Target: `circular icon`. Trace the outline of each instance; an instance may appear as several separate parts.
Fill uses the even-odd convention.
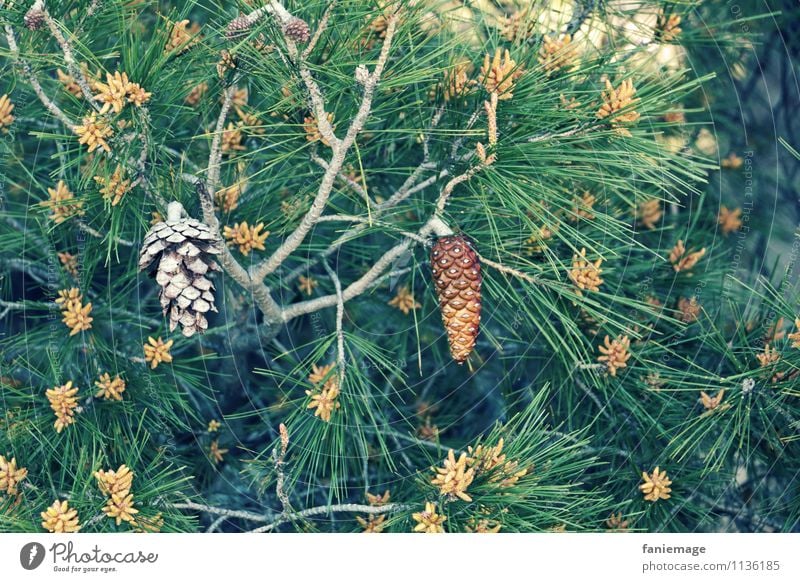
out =
[[[20,552],[20,562],[23,568],[27,570],[33,570],[40,566],[45,557],[45,549],[43,545],[37,542],[29,542],[23,546]]]

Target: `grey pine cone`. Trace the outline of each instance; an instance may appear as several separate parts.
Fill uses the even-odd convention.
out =
[[[283,28],[283,31],[286,37],[297,43],[304,43],[308,41],[310,37],[310,29],[308,24],[304,20],[295,17],[285,24]]]
[[[214,294],[215,287],[207,275],[211,271],[221,270],[213,258],[221,252],[219,236],[205,224],[197,220],[185,217],[185,213],[179,203],[171,203],[168,219],[153,226],[146,235],[143,242],[139,260],[139,271],[153,264],[156,282],[161,286],[159,296],[164,315],[168,315],[170,332],[180,323],[184,337],[190,337],[197,332],[204,332],[209,326],[205,315],[210,311],[217,312]],[[180,208],[176,211],[175,204]]]

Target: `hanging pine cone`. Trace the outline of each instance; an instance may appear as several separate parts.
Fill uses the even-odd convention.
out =
[[[168,207],[168,220],[155,224],[145,236],[139,261],[139,271],[156,262],[152,273],[161,288],[159,295],[164,315],[168,314],[170,332],[180,323],[184,337],[189,337],[198,331],[202,333],[209,326],[205,314],[210,311],[216,312],[213,283],[205,276],[209,270],[221,270],[212,257],[220,252],[220,238],[204,223],[187,217],[183,206],[178,202],[171,202]]]
[[[41,29],[45,21],[45,16],[43,10],[39,7],[39,3],[35,3],[24,16],[23,21],[25,26],[32,31]]]
[[[481,307],[481,274],[479,257],[465,237],[457,235],[439,237],[432,246],[430,258],[436,291],[439,300],[443,321],[448,334],[451,355],[459,363],[464,363],[474,348],[479,331]]]
[[[250,29],[251,23],[247,16],[243,15],[239,15],[239,16],[230,21],[226,29],[226,37],[231,40],[246,36]]]
[[[295,17],[285,24],[283,28],[284,35],[288,38],[297,43],[304,43],[308,41],[310,37],[310,29],[308,24],[304,20]]]

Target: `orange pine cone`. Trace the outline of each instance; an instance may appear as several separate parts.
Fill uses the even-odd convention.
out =
[[[479,331],[481,307],[481,270],[479,258],[465,237],[458,235],[439,237],[434,243],[431,250],[431,264],[437,294],[444,324],[448,334],[451,356],[459,363],[464,363],[474,348]]]

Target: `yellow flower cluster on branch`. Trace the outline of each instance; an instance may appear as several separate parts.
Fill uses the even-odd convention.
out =
[[[73,336],[81,332],[91,329],[93,319],[90,315],[92,310],[92,303],[82,304],[83,297],[78,288],[67,289],[58,291],[59,296],[54,302],[61,306],[61,310],[63,317],[62,321],[71,331],[69,336]]]
[[[727,236],[727,235],[740,229],[742,225],[742,220],[741,218],[742,212],[741,208],[729,209],[723,205],[720,208],[718,216],[718,223],[723,234]]]
[[[210,443],[209,448],[209,456],[215,465],[221,463],[224,459],[224,455],[230,450],[226,448],[221,448],[217,438]]]
[[[605,524],[608,529],[613,532],[624,532],[628,530],[629,524],[628,520],[624,519],[623,514],[619,512],[610,515]]]
[[[201,82],[193,87],[187,95],[184,101],[188,105],[192,107],[196,107],[200,102],[205,94],[208,90],[208,82]]]
[[[66,272],[72,277],[76,279],[78,278],[78,257],[67,252],[58,252],[57,255],[61,264]]]
[[[679,319],[685,323],[691,323],[697,320],[701,312],[701,307],[696,298],[696,297],[689,298],[681,297],[678,302],[678,311],[680,312]]]
[[[185,52],[200,41],[200,25],[196,23],[192,23],[187,19],[174,23],[171,29],[169,38],[164,49],[165,54],[174,51],[181,54]]]
[[[161,362],[170,363],[173,359],[170,353],[170,349],[175,341],[171,340],[164,342],[160,336],[157,340],[149,336],[147,343],[143,345],[144,353],[144,358],[146,362],[150,363],[151,369],[155,369]]]
[[[151,517],[147,517],[139,516],[136,521],[136,527],[133,528],[133,532],[138,533],[157,533],[161,532],[165,521],[162,514],[160,512]]]
[[[572,65],[577,57],[577,50],[575,46],[572,42],[572,36],[567,34],[558,37],[554,37],[549,35],[544,35],[538,55],[538,61],[548,74]]]
[[[66,91],[75,97],[80,98],[82,97],[82,91],[80,86],[72,75],[66,73],[60,69],[57,69],[57,77]]]
[[[310,397],[310,401],[307,406],[308,409],[315,409],[315,416],[319,417],[326,422],[330,422],[331,418],[333,412],[341,407],[338,397],[340,393],[339,380],[335,373],[331,373],[335,364],[329,364],[320,367],[315,364],[312,367],[312,372],[307,379],[316,386],[314,390],[306,390],[306,394]]]
[[[640,114],[633,108],[639,99],[634,97],[636,91],[630,78],[623,81],[618,88],[614,88],[610,81],[605,79],[606,88],[602,95],[603,102],[596,114],[597,118],[602,119],[609,118],[611,125],[619,135],[630,136],[630,131],[624,126],[632,124],[639,120]]]
[[[706,253],[706,249],[703,248],[698,251],[688,253],[683,240],[679,239],[676,244],[672,249],[668,258],[673,267],[676,272],[686,271],[692,269]]]
[[[112,175],[107,177],[103,176],[95,176],[93,180],[101,186],[100,191],[104,200],[109,200],[112,206],[118,205],[121,201],[123,196],[130,190],[131,184],[131,180],[126,177],[124,168],[120,165],[117,165],[115,170]]]
[[[134,496],[131,492],[132,483],[134,475],[124,463],[116,470],[98,470],[95,474],[100,492],[108,497],[106,504],[102,510],[104,514],[115,521],[118,526],[124,521],[136,526],[136,521],[134,517],[139,511],[135,506]]]
[[[721,389],[715,396],[711,396],[704,391],[700,391],[700,399],[703,406],[706,410],[713,410],[719,407],[722,403],[725,394],[725,390]]]
[[[95,395],[98,398],[103,398],[107,400],[111,400],[122,401],[122,394],[126,389],[126,383],[118,374],[112,379],[108,373],[105,373],[100,376],[99,381],[95,381],[95,385],[99,388]]]
[[[76,199],[74,195],[63,180],[59,180],[55,188],[48,188],[49,199],[40,203],[40,205],[50,210],[49,218],[57,225],[76,215],[83,215],[84,213],[82,201]]]
[[[442,96],[446,102],[453,101],[464,97],[469,94],[477,82],[469,77],[472,71],[472,64],[468,62],[460,62],[445,73],[441,86]]]
[[[46,390],[46,394],[56,418],[54,423],[54,427],[57,433],[61,433],[64,429],[75,422],[74,413],[78,407],[77,396],[79,389],[73,386],[72,381],[68,381],[66,384]]]
[[[300,275],[298,279],[298,289],[305,294],[310,296],[318,285],[318,282],[312,277],[301,276]]]
[[[466,533],[482,533],[486,534],[499,533],[501,529],[502,525],[496,521],[483,518],[484,519],[479,519],[471,518],[465,528]]]
[[[455,458],[454,450],[450,448],[448,455],[443,464],[443,468],[435,468],[436,475],[433,479],[431,483],[435,486],[439,487],[441,494],[471,502],[472,498],[467,494],[466,490],[473,481],[475,474],[475,469],[467,467],[468,458],[466,453],[462,453],[457,461]]]
[[[581,197],[574,197],[573,200],[572,215],[571,220],[576,221],[579,219],[593,220],[594,214],[592,213],[594,204],[597,200],[596,196],[587,191],[583,193]]]
[[[780,361],[780,352],[773,347],[768,343],[764,345],[764,349],[762,353],[756,354],[756,357],[759,362],[761,367],[764,368],[771,366]]]
[[[586,258],[586,249],[582,248],[580,254],[573,255],[573,261],[572,268],[569,272],[569,277],[578,288],[576,292],[579,296],[582,295],[581,290],[598,292],[603,280],[600,276],[602,272],[600,268],[602,262],[602,258],[590,263]]]
[[[356,516],[356,520],[363,527],[363,533],[381,533],[385,526],[386,515],[370,514],[365,517]],[[391,497],[388,489],[382,495],[366,493],[366,497],[369,505],[377,507],[385,505],[389,502]]]
[[[667,476],[666,471],[661,471],[659,467],[656,467],[651,474],[644,472],[642,474],[643,483],[639,487],[643,494],[646,501],[655,502],[661,499],[666,500],[670,498],[671,488],[672,481]]]
[[[792,342],[791,347],[800,349],[800,318],[795,318],[795,326],[798,330],[787,335],[787,338]]]
[[[468,466],[475,468],[476,474],[490,474],[488,481],[492,483],[496,483],[502,488],[507,488],[516,484],[520,478],[529,473],[527,468],[519,469],[519,461],[507,459],[507,455],[503,451],[505,440],[501,437],[495,446],[487,446],[480,444],[474,448],[470,445],[467,449],[469,456],[467,460]]]
[[[149,100],[151,93],[145,91],[139,84],[129,81],[127,74],[123,72],[116,71],[115,73],[106,73],[106,82],[95,82],[94,87],[97,94],[94,99],[103,104],[100,113],[104,114],[112,110],[116,113],[120,113],[126,104],[129,103],[139,107]]]
[[[5,94],[0,97],[0,132],[4,133],[8,133],[8,126],[9,128],[15,119],[12,113],[15,106],[10,100],[9,95]]]
[[[484,61],[480,71],[480,78],[482,84],[488,93],[496,93],[499,100],[507,100],[513,98],[513,90],[515,82],[521,75],[522,71],[517,68],[517,63],[511,58],[508,50],[501,51],[501,49],[497,48],[493,57],[487,53],[484,57]]]
[[[45,511],[40,514],[43,520],[41,526],[50,533],[73,533],[78,532],[81,528],[78,515],[77,510],[69,507],[69,503],[67,500],[61,501],[57,500]]]
[[[105,120],[93,113],[89,116],[83,118],[82,124],[74,127],[74,133],[79,136],[79,143],[86,145],[90,153],[98,149],[103,149],[106,153],[111,153],[111,148],[106,140],[113,136],[113,130]]]
[[[16,457],[9,460],[4,456],[0,454],[0,493],[4,493],[10,496],[17,495],[19,485],[27,476],[28,470],[23,467],[17,467]]]
[[[658,15],[656,27],[656,39],[665,42],[673,41],[683,31],[680,27],[681,17],[676,14],[667,15],[663,11]]]
[[[264,224],[260,223],[251,227],[245,220],[244,222],[236,223],[233,227],[225,226],[223,230],[223,237],[228,240],[228,246],[238,246],[241,253],[246,256],[254,249],[261,250],[265,250],[264,243],[270,233],[269,231],[263,232]]]
[[[242,144],[244,136],[241,130],[241,125],[230,121],[222,133],[221,144],[221,150],[224,155],[231,155],[237,151],[242,151],[246,150],[246,146]]]
[[[655,228],[660,220],[663,214],[661,207],[661,201],[655,198],[654,198],[643,201],[638,207],[636,214],[637,220],[645,227],[651,230]]]
[[[627,367],[627,362],[632,354],[628,351],[630,346],[630,340],[627,335],[622,335],[612,340],[607,334],[604,339],[604,345],[597,347],[601,354],[597,359],[599,362],[604,363],[608,372],[612,376],[616,376],[617,370]]]
[[[431,502],[426,502],[424,511],[413,513],[412,518],[417,524],[414,528],[414,532],[435,533],[444,533],[443,523],[447,520],[447,517],[436,513],[436,504]]]
[[[407,316],[413,309],[414,311],[422,306],[415,300],[413,293],[412,294],[407,286],[398,287],[397,295],[388,302],[388,305],[395,307]]]

